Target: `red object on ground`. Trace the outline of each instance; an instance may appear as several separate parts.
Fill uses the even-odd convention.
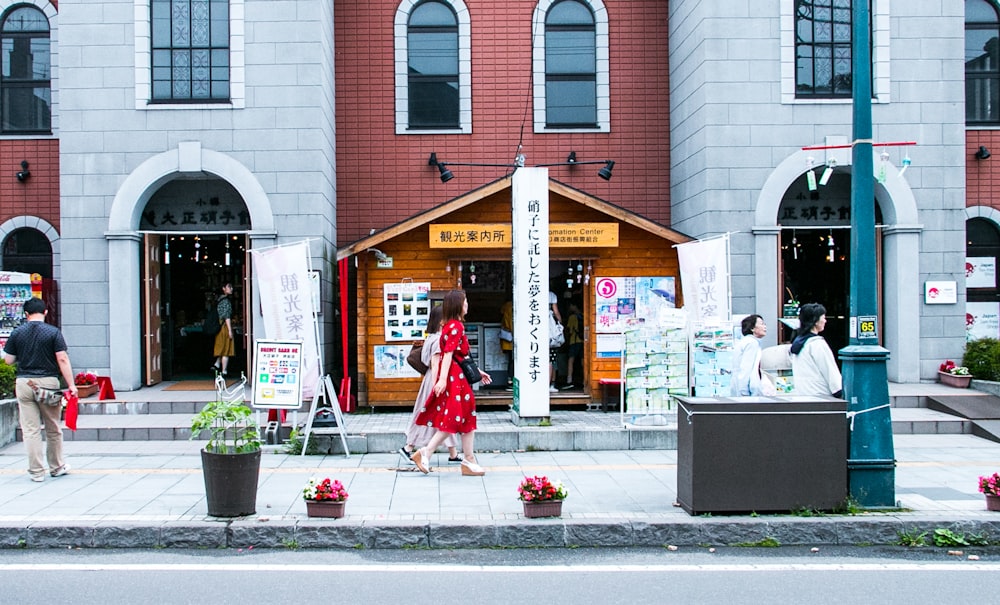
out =
[[[99,387],[98,400],[113,399],[116,397],[110,377],[102,376],[97,376],[97,383]]]
[[[63,395],[66,400],[65,415],[65,424],[68,429],[76,431],[77,427],[77,421],[79,410],[79,398],[68,391]]]

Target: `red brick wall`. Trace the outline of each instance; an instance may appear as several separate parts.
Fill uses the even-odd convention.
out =
[[[617,162],[610,182],[596,176],[601,165],[550,168],[551,177],[665,225],[669,224],[669,116],[667,34],[667,3],[660,0],[605,0],[610,22],[611,98],[611,133],[533,133],[531,90],[531,18],[537,1],[513,0],[504,3],[466,0],[472,20],[473,134],[395,135],[393,20],[398,2],[335,3],[338,245],[345,245],[482,185],[506,174],[505,168],[451,167],[455,179],[441,184],[436,168],[426,165],[431,151],[442,161],[480,163],[512,163],[521,134],[528,165],[564,161],[571,150],[580,161],[612,159]]]
[[[58,230],[60,223],[59,172],[59,140],[45,139],[47,140],[0,140],[0,224],[13,217],[25,215],[37,216],[46,220]],[[21,183],[16,177],[16,173],[20,171],[23,159],[29,163],[30,178]]]

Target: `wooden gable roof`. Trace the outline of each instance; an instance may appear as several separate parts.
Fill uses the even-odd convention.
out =
[[[512,176],[507,176],[465,193],[446,202],[352,243],[337,250],[338,261],[377,246],[386,241],[480,201],[512,186]],[[676,244],[688,242],[694,239],[678,231],[663,226],[635,213],[550,178],[549,185],[550,192],[600,212]]]

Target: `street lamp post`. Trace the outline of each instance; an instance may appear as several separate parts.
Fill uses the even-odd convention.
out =
[[[850,333],[849,345],[839,351],[844,371],[844,391],[851,419],[848,471],[849,490],[854,501],[866,508],[895,507],[894,476],[895,467],[886,365],[889,351],[878,344],[877,269],[875,263],[874,163],[872,137],[871,80],[871,32],[870,7],[867,0],[854,0],[852,9],[853,115],[852,185],[851,192]]]

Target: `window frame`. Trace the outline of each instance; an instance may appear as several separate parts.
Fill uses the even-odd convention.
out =
[[[232,8],[228,0],[204,0],[208,11],[207,45],[199,45],[190,39],[193,37],[193,24],[187,31],[188,44],[182,44],[175,41],[174,14],[170,6],[168,31],[171,39],[167,44],[157,45],[156,37],[158,29],[153,22],[156,18],[152,5],[158,2],[172,5],[177,0],[150,0],[150,55],[151,77],[150,104],[229,104],[231,96],[231,22]],[[213,7],[224,2],[226,9],[226,42],[223,47],[215,39],[214,25],[218,20],[212,17]],[[176,96],[178,79],[178,53],[187,55],[189,60],[187,82],[188,96]],[[195,77],[196,68],[195,54],[200,52],[208,56],[208,65],[201,67],[209,73],[206,81]],[[169,96],[158,97],[156,92],[157,88],[157,72],[164,70],[169,74],[169,78],[161,81],[167,82],[170,92]],[[157,56],[160,52],[169,56],[169,66],[157,66]],[[195,96],[195,91],[200,83],[208,86],[209,92],[207,96]],[[216,82],[225,82],[225,96],[215,94]],[[216,54],[225,54],[226,64],[224,68],[216,65]],[[188,4],[188,19],[193,20],[191,3],[196,0],[186,0]],[[215,77],[216,71],[223,69],[227,72],[224,78]]]
[[[595,86],[596,124],[549,124],[548,115],[548,95],[547,86],[552,75],[554,80],[564,79],[563,74],[549,74],[546,64],[546,20],[549,11],[554,5],[567,0],[539,0],[533,16],[532,28],[533,34],[533,100],[534,104],[533,119],[535,133],[596,132],[610,132],[610,83],[609,30],[607,10],[602,0],[574,0],[589,8],[594,20],[594,43],[595,71],[592,76]]]
[[[245,108],[246,102],[245,37],[245,0],[228,0],[229,8],[229,48],[230,72],[229,77],[230,93],[228,101],[210,102],[197,101],[189,102],[165,102],[152,100],[152,44],[151,35],[152,23],[151,0],[133,0],[134,28],[134,50],[135,108],[147,110],[200,109],[212,109],[216,110]]]
[[[7,78],[0,69],[0,135],[6,136],[41,135],[52,135],[55,118],[55,96],[53,88],[53,81],[55,71],[53,29],[51,16],[41,7],[35,4],[26,2],[18,2],[8,6],[0,12],[0,50],[8,40],[45,40],[47,45],[48,61],[46,79]],[[7,128],[7,112],[2,109],[8,105],[8,93],[15,90],[24,90],[33,91],[43,89],[48,92],[47,105],[47,124],[41,128]],[[45,21],[46,27],[45,31],[38,30],[28,31],[4,32],[3,29],[10,17],[16,12],[24,9],[34,11]],[[35,94],[31,98],[37,98]]]
[[[990,70],[969,71],[969,65],[971,61],[966,56],[964,72],[965,82],[966,114],[965,119],[967,125],[974,126],[995,126],[1000,125],[1000,61],[996,61]],[[993,9],[995,20],[990,22],[982,21],[969,22],[967,10],[964,25],[966,50],[968,50],[968,35],[971,30],[979,32],[990,30],[997,34],[994,39],[1000,40],[1000,7],[994,0],[981,0]],[[974,94],[976,89],[984,83],[992,93],[987,95],[987,101],[992,98],[994,107],[991,111],[987,111],[985,119],[970,119],[970,111],[977,105],[972,102],[978,95]],[[990,118],[989,113],[995,113],[995,117]]]
[[[797,0],[780,0],[781,76],[781,104],[812,104],[816,105],[829,104],[852,104],[852,97],[801,97],[797,95],[796,22],[796,12]],[[872,78],[872,102],[878,104],[891,103],[891,69],[890,26],[889,13],[891,0],[870,0],[871,6],[872,34],[871,40]]]
[[[409,29],[409,22],[412,11],[427,0],[403,0],[397,8],[394,21],[394,36],[395,58],[394,62],[395,92],[395,134],[406,135],[437,134],[472,134],[471,18],[468,9],[462,0],[434,0],[451,8],[457,20],[458,32],[458,122],[456,126],[411,126],[410,121]]]

